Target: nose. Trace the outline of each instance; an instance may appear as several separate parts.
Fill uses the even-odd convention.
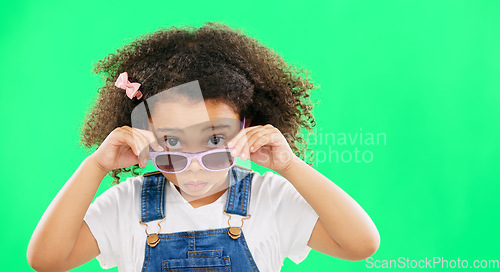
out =
[[[201,165],[197,158],[192,158],[191,162],[187,169],[185,170],[194,171],[192,172],[205,169],[201,166]]]

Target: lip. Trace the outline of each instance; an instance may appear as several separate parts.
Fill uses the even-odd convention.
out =
[[[190,181],[192,182],[187,182],[186,185],[196,185],[204,183],[205,183],[207,182],[199,181]]]
[[[200,190],[207,186],[208,183],[206,182],[189,182],[191,183],[186,183],[185,186],[192,190],[197,191],[195,190]]]

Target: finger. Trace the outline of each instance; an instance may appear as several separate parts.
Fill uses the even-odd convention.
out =
[[[148,130],[136,129],[136,131],[137,131],[143,135],[147,140],[148,143],[153,149],[154,150],[158,152],[166,150],[158,143],[158,141],[154,133]]]
[[[123,127],[123,130],[121,130],[122,136],[123,134],[122,139],[124,139],[126,144],[131,148],[133,152],[137,157],[137,165],[138,163],[141,168],[141,163],[139,158],[141,154],[141,146],[140,139],[137,139],[137,137],[133,132],[132,128],[128,127]]]
[[[238,136],[232,139],[234,140],[231,140],[231,144],[230,146],[228,142],[228,147],[233,149],[230,154],[234,157],[238,157],[240,155],[240,151],[242,148],[246,143],[248,139],[253,132],[258,130],[262,128],[259,126],[254,126],[256,127],[252,127],[252,129],[245,130],[240,132],[242,134],[236,135]]]
[[[258,126],[254,126],[246,128],[243,129],[239,131],[237,135],[231,139],[228,143],[228,148],[233,148],[242,136],[243,137],[248,132],[258,128],[263,127],[259,125]]]
[[[274,133],[274,132],[268,129],[264,129],[262,130],[257,132],[252,135],[248,140],[246,145],[244,146],[240,156],[242,159],[246,159],[250,158],[250,154],[254,152],[260,148],[260,147],[269,143],[272,141],[272,137]]]
[[[138,158],[140,167],[144,167],[147,164],[148,160],[149,150],[149,146],[147,138],[136,129],[132,128],[132,132],[134,137],[138,143],[140,150],[140,152]]]
[[[245,151],[249,149],[248,141],[254,134],[263,135],[263,131],[267,129],[263,126],[259,126],[254,129],[246,133],[246,135],[239,137],[238,141],[236,143],[233,148],[234,149],[232,153],[231,154],[235,157],[240,156],[241,153],[244,149]]]
[[[139,153],[137,157],[139,167],[143,168],[147,163],[147,159],[146,161],[144,161],[147,154],[145,154],[145,148],[147,145],[146,139],[142,137],[138,132],[133,129],[131,129],[130,133],[131,131],[132,136],[137,143],[139,149]]]
[[[254,152],[258,150],[261,146],[267,145],[273,142],[276,137],[276,133],[272,131],[266,130],[267,133],[259,137],[255,133],[249,140],[249,152],[253,153]]]
[[[140,152],[140,149],[138,144],[135,140],[132,133],[129,128],[125,127],[121,127],[118,131],[120,136],[119,137],[119,138],[123,139],[119,141],[122,142],[126,144],[132,149],[133,153],[137,156],[139,156]]]

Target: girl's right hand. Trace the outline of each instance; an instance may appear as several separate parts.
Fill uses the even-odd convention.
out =
[[[96,151],[91,155],[99,166],[105,171],[108,172],[113,170],[132,166],[138,164],[142,169],[146,166],[149,155],[149,144],[156,151],[164,151],[163,147],[159,145],[155,136],[151,131],[134,128],[127,126],[123,126],[115,129],[110,133]]]

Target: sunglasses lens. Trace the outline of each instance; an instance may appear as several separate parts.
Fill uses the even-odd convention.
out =
[[[185,168],[187,164],[187,158],[183,156],[179,155],[168,154],[166,155],[161,155],[157,157],[156,158],[156,163],[158,168],[164,171],[173,173],[181,170]]]
[[[211,153],[203,156],[202,159],[203,163],[208,169],[215,170],[219,170],[227,168],[229,168],[233,163],[236,158],[232,157],[229,151],[223,151],[221,152]]]

